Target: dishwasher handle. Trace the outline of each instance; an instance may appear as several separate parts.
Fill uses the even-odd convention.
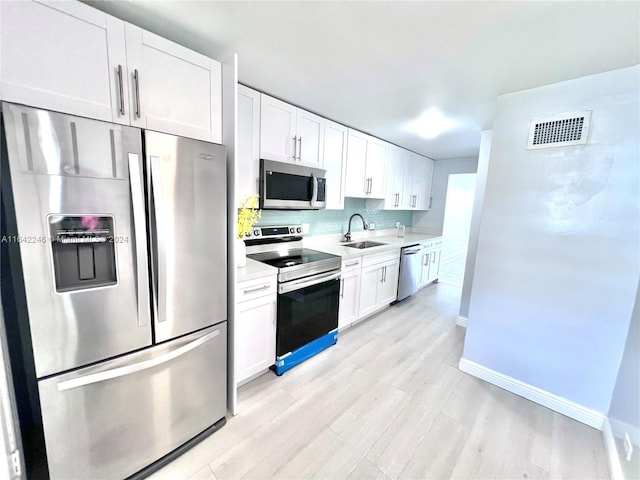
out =
[[[415,246],[402,248],[402,256],[411,255],[417,254],[423,250],[424,250],[424,246],[419,245]]]

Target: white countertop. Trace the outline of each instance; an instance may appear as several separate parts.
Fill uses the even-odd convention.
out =
[[[236,269],[237,273],[236,283],[240,283],[241,282],[260,278],[277,275],[278,269],[270,265],[248,258],[247,259],[245,267],[239,267]]]
[[[430,240],[441,238],[441,235],[412,232],[406,232],[404,237],[398,238],[395,234],[395,229],[383,231],[371,232],[357,232],[353,234],[351,242],[344,242],[341,235],[329,235],[305,237],[302,243],[305,247],[342,257],[343,260],[368,254],[372,254],[404,247]],[[247,258],[247,266],[237,268],[237,283],[278,274],[278,268]],[[348,247],[344,244],[366,240],[383,243],[384,245],[362,249]]]
[[[340,256],[344,259],[360,256],[364,254],[371,254],[404,247],[430,240],[441,238],[441,235],[433,235],[422,233],[407,232],[404,237],[399,238],[395,235],[384,234],[380,235],[369,235],[360,233],[358,236],[354,235],[351,242],[346,242],[342,241],[338,238],[320,238],[308,237],[303,240],[305,247]],[[386,244],[384,245],[361,249],[350,247],[346,247],[344,243],[352,243],[366,240]]]

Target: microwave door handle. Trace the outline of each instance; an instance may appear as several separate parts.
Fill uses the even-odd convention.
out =
[[[318,181],[317,176],[316,178],[312,172],[311,176],[312,190],[311,202],[311,206],[315,206],[317,204],[318,188]]]
[[[150,156],[151,174],[151,184],[153,193],[155,229],[155,258],[154,267],[156,267],[154,273],[156,277],[155,287],[155,297],[157,309],[156,322],[163,322],[167,320],[166,311],[166,296],[167,292],[166,285],[167,278],[166,271],[166,238],[167,233],[165,225],[166,222],[163,189],[162,187],[161,158],[157,156]]]
[[[150,315],[148,307],[149,303],[149,283],[146,244],[146,225],[144,201],[143,184],[139,154],[135,153],[128,153],[130,191],[132,202],[132,216],[134,239],[135,271],[136,279],[138,322],[138,326],[141,327],[148,325],[150,321]]]

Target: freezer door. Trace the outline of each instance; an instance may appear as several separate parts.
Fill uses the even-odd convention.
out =
[[[17,105],[3,103],[2,109],[8,158],[3,158],[3,173],[10,169],[10,176],[2,175],[3,197],[9,211],[6,220],[12,233],[6,238],[15,258],[20,257],[28,317],[37,374],[39,378],[113,357],[151,344],[148,260],[143,191],[141,130]]]
[[[40,381],[39,386],[49,470],[52,479],[89,478],[126,478],[175,449],[225,416],[226,404],[226,321],[204,331],[88,368]]]
[[[225,320],[227,311],[226,178],[226,163],[224,147],[210,143],[146,131],[145,146],[149,181],[152,241],[154,307],[155,311],[154,325],[156,341],[161,342]]]

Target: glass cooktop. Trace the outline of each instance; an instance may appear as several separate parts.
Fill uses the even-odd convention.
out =
[[[246,255],[248,258],[265,263],[278,268],[284,268],[297,266],[325,260],[339,258],[335,255],[316,251],[311,249],[301,248],[303,249],[293,249],[278,251],[274,251],[251,254]]]

